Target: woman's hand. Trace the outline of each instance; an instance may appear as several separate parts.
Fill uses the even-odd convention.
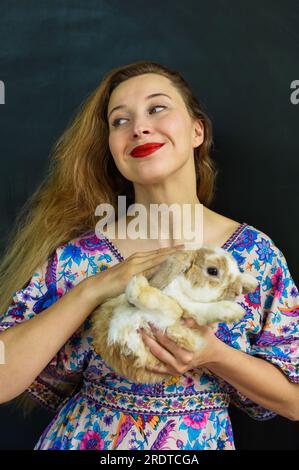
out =
[[[172,254],[180,250],[184,249],[185,245],[181,244],[176,246],[141,252],[136,252],[123,261],[107,269],[89,277],[84,280],[86,296],[94,309],[108,298],[115,297],[123,293],[129,281],[133,275],[142,274],[149,279],[159,268],[162,262],[163,262]]]
[[[222,343],[214,334],[217,328],[213,328],[206,326],[198,326],[194,320],[190,318],[182,318],[182,324],[191,328],[199,330],[205,341],[204,347],[198,352],[192,352],[180,347],[173,341],[152,325],[150,325],[155,338],[155,340],[146,334],[144,330],[141,330],[141,334],[144,342],[149,348],[152,354],[160,360],[163,365],[153,368],[147,369],[153,372],[175,376],[183,374],[189,370],[199,368],[203,369],[205,371],[208,366],[209,362],[213,361],[218,351],[219,343]]]

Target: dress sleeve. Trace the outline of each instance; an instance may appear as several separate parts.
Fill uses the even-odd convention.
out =
[[[287,377],[290,382],[299,383],[299,297],[298,290],[290,273],[285,257],[278,247],[272,242],[269,250],[270,258],[266,264],[260,283],[260,306],[259,310],[260,320],[260,329],[257,335],[253,335],[251,342],[251,347],[250,354],[270,362],[277,367]],[[232,397],[232,403],[243,410],[249,415],[255,419],[264,420],[278,416],[275,412],[266,409],[261,406],[256,404],[243,395],[239,391],[235,391]]]
[[[74,394],[82,379],[82,372],[84,368],[86,357],[84,346],[84,332],[88,327],[87,322],[85,322],[57,353],[25,392],[29,393],[30,397],[52,411],[56,411],[70,396]],[[20,290],[13,293],[12,298],[12,302],[6,312],[0,316],[0,332],[17,324],[28,320],[41,312],[53,304],[66,292],[67,288],[64,282],[57,281],[57,267],[59,255],[59,248],[48,259],[45,264],[37,269],[28,283]]]

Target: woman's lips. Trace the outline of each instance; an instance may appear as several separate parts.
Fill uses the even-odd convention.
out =
[[[134,150],[131,152],[131,156],[134,158],[142,158],[147,156],[151,154],[160,148],[165,144],[163,143],[161,144],[156,144],[148,146],[147,147],[146,149]]]

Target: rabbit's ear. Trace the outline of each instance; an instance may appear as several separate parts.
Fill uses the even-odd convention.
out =
[[[148,281],[150,285],[159,289],[162,289],[168,285],[175,278],[180,274],[186,271],[190,266],[192,262],[194,255],[195,251],[179,251],[171,255],[161,264],[160,268]]]
[[[250,292],[254,292],[258,284],[258,283],[257,279],[250,274],[246,273],[242,273],[241,275],[242,291],[243,294],[246,294]]]

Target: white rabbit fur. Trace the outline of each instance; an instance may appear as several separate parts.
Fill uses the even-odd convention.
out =
[[[138,330],[143,327],[152,337],[153,335],[147,323],[150,322],[180,346],[190,351],[197,351],[203,346],[204,342],[199,330],[189,328],[180,322],[181,316],[193,318],[198,325],[214,325],[218,322],[233,322],[242,318],[245,312],[235,297],[255,290],[259,282],[251,275],[240,272],[237,262],[230,253],[219,247],[211,245],[202,245],[200,249],[178,251],[169,257],[149,280],[141,274],[131,277],[123,294],[107,300],[94,311],[92,317],[92,332],[94,349],[115,372],[135,382],[144,383],[155,383],[167,379],[167,376],[152,372],[146,369],[161,364],[144,343]]]

